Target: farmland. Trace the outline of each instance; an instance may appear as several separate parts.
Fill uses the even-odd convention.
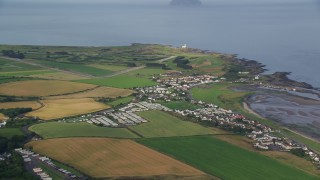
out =
[[[126,66],[114,65],[110,64],[106,64],[100,63],[102,64],[90,64],[89,66],[97,68],[102,69],[108,70],[113,72],[118,71],[119,71],[129,68]]]
[[[199,71],[209,73],[213,73],[216,75],[223,75],[224,73],[223,68],[225,64],[225,62],[224,62],[216,56],[212,55],[210,56],[208,56],[194,57],[190,59],[191,63],[191,64],[193,67],[195,69]]]
[[[0,71],[1,75],[3,73],[13,72],[11,73],[27,71],[32,71],[43,70],[43,68],[40,68],[40,67],[27,64],[18,61],[5,59],[4,58],[0,58]]]
[[[31,147],[38,153],[48,156],[56,160],[67,164],[95,178],[120,177],[140,177],[163,176],[173,175],[178,176],[202,176],[205,174],[200,171],[171,158],[132,141],[130,140],[123,140],[100,138],[66,138],[64,139],[54,139],[30,142],[26,146]]]
[[[70,93],[87,90],[95,87],[94,85],[72,82],[63,81],[59,81],[51,80],[53,81],[45,80],[31,80],[27,81],[21,81],[2,84],[0,86],[0,94],[16,96],[43,96],[56,95]]]
[[[179,160],[198,168],[209,174],[214,175],[223,179],[291,179],[318,179],[319,177],[314,176],[287,165],[284,164],[265,156],[239,148],[235,146],[212,137],[173,137],[169,138],[142,139],[138,141],[147,146],[174,157]]]
[[[128,88],[139,87],[156,85],[156,83],[151,80],[146,78],[142,78],[126,75],[119,75],[114,77],[106,78],[88,79],[76,81],[78,82],[85,83],[102,86],[106,86],[120,88]]]
[[[105,105],[101,103],[99,103],[90,98],[83,98],[79,99],[66,99],[48,100],[44,100],[41,102],[45,105],[41,109],[28,113],[27,116],[33,116],[38,117],[44,120],[48,120],[61,118],[65,117],[72,116],[89,113],[105,109],[108,109],[110,106]]]
[[[65,70],[73,72],[77,72],[94,76],[99,76],[108,75],[112,73],[112,71],[89,66],[85,64],[77,63],[67,63],[61,62],[43,61],[33,61],[33,62],[50,67],[56,68],[58,69]]]
[[[146,111],[137,113],[140,116],[150,122],[146,123],[135,126],[130,127],[132,130],[140,134],[145,137],[159,137],[180,136],[198,135],[209,134],[215,134],[216,132],[212,129],[201,126],[201,125],[190,122],[184,121],[176,117],[164,112],[160,111]]]
[[[87,78],[73,73],[72,75],[72,73],[53,71],[53,72],[38,74],[34,74],[27,77],[29,77],[45,79],[60,80],[74,80],[85,79]]]
[[[35,101],[21,101],[19,102],[12,102],[0,103],[0,109],[19,108],[28,108],[37,109],[41,107],[41,104]]]
[[[228,77],[226,82],[216,83],[228,70],[230,61],[219,54],[202,53],[193,49],[183,49],[157,45],[142,45],[137,44],[127,47],[61,47],[39,46],[10,46],[0,45],[0,49],[10,49],[24,53],[26,59],[0,58],[0,100],[6,103],[0,103],[0,108],[32,107],[34,111],[27,114],[27,116],[36,116],[43,120],[54,120],[43,122],[20,116],[11,122],[16,126],[9,125],[11,120],[7,121],[7,127],[23,127],[28,124],[38,123],[28,128],[40,136],[45,140],[29,143],[37,151],[76,168],[94,178],[120,178],[169,179],[183,176],[187,179],[199,179],[206,178],[201,171],[224,179],[311,179],[318,178],[308,174],[320,175],[316,162],[306,158],[301,158],[290,153],[277,151],[261,151],[253,147],[253,141],[245,136],[235,136],[231,132],[239,132],[252,133],[251,125],[236,119],[234,115],[207,103],[214,104],[245,116],[252,120],[261,122],[265,127],[254,124],[253,128],[264,127],[263,135],[269,135],[268,126],[271,127],[270,135],[274,136],[273,130],[281,130],[281,137],[286,136],[304,143],[312,150],[319,150],[319,144],[279,127],[271,121],[257,117],[243,110],[242,99],[251,93],[230,90],[232,86],[243,85],[239,83],[228,83]],[[163,111],[151,110],[153,105],[127,107],[123,105],[132,101],[134,105],[147,101],[159,103],[171,109],[182,110],[176,113],[164,108],[157,108]],[[17,128],[0,128],[0,136],[10,137],[23,132]],[[178,55],[183,58],[191,69],[183,69],[173,61]],[[131,110],[149,122],[142,121],[132,124],[133,117],[126,112]],[[102,117],[119,124],[115,126],[92,121]],[[176,77],[180,72],[159,76],[167,71],[159,63],[167,64],[168,69],[182,71],[180,75]],[[111,110],[84,116],[82,115],[110,108],[114,106],[116,117],[110,116]],[[190,121],[198,121],[203,124],[231,130],[225,131],[211,127],[206,127]],[[135,87],[155,86],[146,91],[141,91]],[[165,84],[162,80],[173,78],[171,84]],[[189,103],[192,98],[206,103],[195,102]],[[165,61],[160,60],[170,56],[174,57]],[[137,142],[153,148],[153,150],[139,144]],[[281,144],[286,145],[285,140],[281,139]],[[210,75],[202,79],[201,75]],[[237,76],[239,69],[234,69]],[[196,109],[202,109],[198,111],[190,112]],[[180,76],[184,79],[178,80]]]
[[[66,99],[83,98],[110,98],[125,97],[131,95],[134,91],[126,89],[122,89],[109,87],[99,87],[97,88],[83,92],[68,95],[56,96],[52,96],[45,99]]]
[[[0,76],[6,76],[10,77],[14,76],[21,77],[30,76],[43,75],[51,73],[55,72],[54,71],[44,70],[37,70],[33,71],[25,71],[9,72],[4,72],[0,73]]]
[[[43,123],[31,126],[29,130],[36,133],[46,139],[51,138],[72,137],[105,137],[126,138],[137,138],[137,136],[126,129],[124,128],[116,128],[100,127],[86,123],[67,123],[53,122],[49,122],[47,123]]]
[[[320,176],[320,173],[316,167],[309,161],[307,159],[296,156],[291,153],[287,152],[271,151],[260,151],[253,147],[252,145],[253,141],[245,137],[237,135],[218,135],[214,137],[225,142],[227,142],[236,146],[244,149],[262,154],[269,157],[277,160],[283,163],[293,166],[297,168],[316,175]]]

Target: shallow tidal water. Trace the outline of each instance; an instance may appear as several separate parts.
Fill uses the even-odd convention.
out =
[[[267,118],[283,125],[291,129],[299,132],[315,139],[320,140],[320,101],[313,100],[300,97],[294,97],[290,95],[278,94],[257,94],[249,97],[247,101],[251,109],[263,117]]]

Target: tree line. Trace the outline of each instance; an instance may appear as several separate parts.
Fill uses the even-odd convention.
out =
[[[5,56],[13,58],[24,59],[25,57],[24,53],[22,53],[19,51],[16,52],[12,50],[2,50],[2,54]]]

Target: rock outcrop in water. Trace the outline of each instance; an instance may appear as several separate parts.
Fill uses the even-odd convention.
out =
[[[170,3],[171,6],[201,6],[202,4],[200,0],[172,0]]]

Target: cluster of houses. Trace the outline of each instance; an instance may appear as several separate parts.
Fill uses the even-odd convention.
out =
[[[286,138],[280,138],[272,134],[274,132],[271,128],[260,123],[249,119],[241,115],[219,107],[213,104],[209,104],[199,101],[190,100],[193,103],[199,105],[201,108],[194,110],[173,110],[178,114],[192,118],[198,121],[209,121],[216,126],[226,130],[240,132],[245,134],[255,142],[254,145],[257,149],[266,150],[289,151],[293,149],[303,149],[304,153],[318,166],[320,166],[320,160],[319,162],[320,155],[305,146]],[[179,91],[184,92],[195,86],[208,83],[218,82],[217,77],[206,75],[200,76],[170,77],[170,75],[165,75],[171,78],[159,79],[156,81],[161,85],[146,88],[144,89],[139,89],[139,94],[151,96],[147,100],[152,101],[166,97],[165,101],[175,100],[170,96],[166,96],[174,91],[165,87],[172,88]],[[295,91],[295,89],[285,89],[291,91]]]
[[[170,111],[172,110],[160,104],[156,103],[142,102],[138,102],[140,103],[131,103],[121,108],[116,112],[110,113],[109,114],[113,119],[124,125],[135,125],[148,122],[148,121],[134,113],[137,112],[142,111],[155,110]]]
[[[168,111],[172,111],[172,110],[158,103],[153,103],[142,101],[144,102],[132,103],[131,103],[126,106],[119,109],[119,111],[126,112],[137,112],[141,111],[156,110]]]
[[[117,109],[109,109],[105,111],[99,112],[92,114],[82,115],[81,117],[68,119],[64,119],[58,122],[86,122],[90,124],[94,124],[99,126],[112,127],[117,127],[130,126],[148,122],[148,121],[137,115],[135,112],[153,110],[172,111],[172,110],[160,104],[156,103],[151,103],[143,101],[142,102],[134,103],[127,104],[127,105],[121,108]]]
[[[23,156],[23,158],[25,163],[32,163],[32,161],[39,161],[47,165],[55,170],[60,172],[70,179],[77,179],[78,177],[72,173],[66,170],[55,165],[48,157],[42,156],[31,151],[26,149],[18,148],[14,150]],[[39,176],[43,180],[52,180],[52,178],[40,168],[39,167],[35,167],[34,169],[33,167],[33,172]]]
[[[90,124],[103,125],[103,126],[114,127],[118,127],[119,125],[119,124],[115,122],[108,118],[109,117],[98,115],[93,116],[91,119],[86,119],[86,122]]]
[[[206,104],[202,102],[198,102],[199,105],[205,105],[205,107],[194,110],[173,110],[177,113],[183,116],[186,116],[195,120],[200,121],[208,121],[218,127],[223,129],[245,133],[248,137],[254,140],[254,145],[257,149],[266,150],[289,151],[296,149],[302,149],[307,156],[318,166],[320,166],[319,155],[315,152],[304,146],[292,140],[286,138],[282,138],[272,135],[274,131],[269,127],[262,124],[256,121],[250,120],[243,116],[239,114],[235,113],[230,110],[226,110],[212,104]]]
[[[144,123],[148,122],[147,121],[139,116],[131,112],[120,112],[118,113],[110,113],[110,117],[111,116],[120,123],[124,125],[130,126],[133,125]]]
[[[158,86],[144,87],[134,89],[138,92],[139,96],[136,98],[141,99],[144,97],[148,97],[145,99],[148,99],[150,101],[162,100],[166,101],[177,100],[181,100],[183,99],[178,91],[171,87],[167,87],[166,85],[156,85]],[[184,94],[186,93],[184,92],[180,92]]]
[[[172,87],[177,90],[182,90],[186,91],[195,86],[202,85],[200,84],[205,84],[215,82],[219,82],[219,81],[216,76],[206,75],[200,75],[198,76],[188,76],[174,77],[159,79],[158,78],[157,82],[162,84],[165,85]]]

